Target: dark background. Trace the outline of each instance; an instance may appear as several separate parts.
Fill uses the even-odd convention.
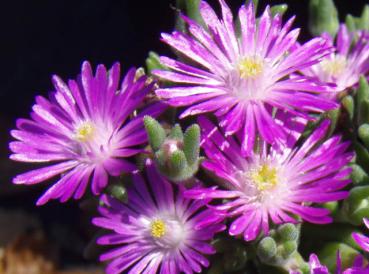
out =
[[[34,187],[11,186],[10,180],[24,165],[15,164],[8,161],[7,143],[10,139],[8,133],[17,117],[27,117],[36,94],[45,95],[52,87],[49,77],[55,73],[65,79],[75,77],[83,60],[90,60],[94,65],[101,63],[111,66],[113,62],[120,61],[125,72],[129,66],[142,66],[149,50],[153,50],[161,54],[170,54],[170,52],[159,40],[160,33],[172,31],[174,20],[173,0],[76,0],[72,1],[62,0],[20,0],[6,1],[2,0],[0,7],[0,124],[0,151],[1,155],[0,170],[1,187],[0,196],[0,209],[12,210],[16,208],[36,215],[41,221],[51,241],[56,241],[59,236],[50,232],[51,227],[56,226],[65,230],[66,238],[79,245],[72,253],[67,247],[63,260],[79,260],[78,253],[82,253],[82,248],[88,236],[73,235],[85,228],[77,227],[81,222],[81,212],[73,201],[61,206],[57,201],[36,210],[34,204],[35,200],[44,190],[46,186]],[[268,4],[289,3],[289,9],[285,18],[297,14],[295,26],[302,27],[302,40],[308,39],[307,22],[307,15],[308,0],[264,1],[259,5],[263,8]],[[342,19],[346,13],[359,15],[363,6],[368,0],[336,0]],[[245,1],[239,0],[227,0],[234,11]],[[212,4],[218,6],[217,1],[207,1]]]

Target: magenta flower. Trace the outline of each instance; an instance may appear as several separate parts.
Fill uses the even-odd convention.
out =
[[[152,162],[148,160],[146,165],[148,184],[144,179],[143,175],[137,172],[133,174],[133,184],[128,190],[129,203],[125,204],[105,195],[101,197],[105,206],[98,208],[102,217],[93,218],[93,223],[98,226],[113,231],[109,234],[98,238],[98,245],[119,245],[116,248],[101,255],[100,261],[112,260],[105,271],[112,274],[128,271],[129,274],[149,273],[175,274],[184,272],[190,274],[195,272],[200,274],[202,267],[209,267],[209,262],[202,254],[212,254],[216,251],[208,242],[213,238],[214,234],[225,229],[225,225],[221,224],[223,217],[217,214],[213,214],[212,209],[204,208],[206,204],[202,201],[192,201],[183,197],[183,189],[182,185],[176,192],[170,183],[158,174]]]
[[[238,138],[225,137],[213,124],[204,118],[200,118],[199,122],[203,132],[202,145],[208,158],[203,164],[204,168],[215,174],[222,179],[221,188],[201,188],[186,191],[186,197],[197,199],[220,199],[222,203],[214,205],[215,209],[225,212],[229,217],[234,219],[229,228],[229,235],[243,235],[246,241],[254,240],[262,230],[266,235],[269,230],[269,219],[276,224],[289,223],[296,223],[294,216],[299,216],[305,221],[321,224],[332,222],[327,209],[315,207],[310,203],[322,203],[344,199],[348,195],[347,191],[339,190],[350,183],[349,176],[351,169],[345,166],[351,159],[353,154],[346,151],[349,145],[348,141],[341,144],[341,137],[335,136],[325,141],[320,146],[316,145],[322,141],[329,127],[328,120],[324,121],[300,147],[293,146],[300,135],[301,129],[291,133],[291,137],[285,146],[270,146],[261,141],[258,151],[248,157],[241,156]],[[287,128],[299,129],[304,125],[292,118],[278,119],[278,114],[275,121],[285,121],[281,125]]]
[[[265,11],[257,24],[252,5],[242,6],[239,11],[241,33],[239,38],[236,34],[233,15],[224,1],[220,0],[223,18],[219,19],[214,11],[206,2],[202,1],[200,5],[200,11],[207,27],[207,31],[196,23],[187,18],[183,17],[188,24],[191,36],[183,33],[177,32],[162,35],[162,40],[193,62],[188,64],[165,57],[161,57],[161,62],[172,71],[157,70],[153,73],[164,80],[174,82],[179,84],[171,87],[159,89],[156,92],[159,97],[166,99],[169,104],[176,107],[183,106],[191,106],[181,114],[180,118],[207,112],[214,112],[219,119],[221,125],[225,130],[225,135],[231,135],[240,131],[242,135],[241,151],[245,155],[251,154],[257,135],[270,144],[275,143],[286,138],[287,133],[284,128],[275,122],[272,114],[273,108],[285,110],[296,116],[312,119],[309,115],[310,112],[319,113],[338,107],[333,101],[315,95],[332,91],[332,87],[318,83],[306,76],[294,75],[299,71],[314,65],[333,50],[324,38],[316,38],[297,48],[297,40],[299,29],[290,30],[293,18],[282,26],[281,15],[271,16],[269,7]]]
[[[369,252],[369,238],[359,233],[353,233],[352,236],[353,238],[356,242],[364,251]],[[369,220],[368,218],[364,218],[363,221],[366,227],[369,229]]]
[[[369,70],[369,32],[365,31],[349,32],[344,24],[342,24],[339,29],[336,41],[336,52],[332,53],[323,59],[320,63],[313,66],[306,71],[306,75],[319,78],[320,81],[336,84],[339,91],[342,91],[348,88],[357,86],[360,76],[364,75],[368,76]],[[327,38],[332,46],[334,45],[334,39],[328,34],[324,34],[324,37]],[[337,93],[333,93],[330,97],[334,98]],[[356,35],[357,41],[354,40]]]
[[[77,80],[71,80],[66,84],[57,76],[53,76],[53,83],[56,91],[50,93],[49,99],[40,96],[36,97],[36,103],[31,114],[31,119],[17,119],[17,129],[11,131],[11,135],[19,141],[10,142],[10,148],[13,153],[10,158],[17,161],[48,164],[47,166],[16,176],[13,181],[16,184],[33,185],[49,179],[57,175],[63,175],[38,201],[36,205],[43,205],[51,199],[58,199],[63,202],[71,198],[80,199],[85,191],[90,180],[93,194],[98,195],[108,183],[108,175],[116,176],[135,169],[135,165],[124,159],[143,151],[135,146],[146,142],[146,136],[142,120],[144,114],[157,115],[163,110],[163,106],[159,104],[152,105],[133,118],[129,118],[133,111],[138,108],[146,96],[152,89],[153,84],[147,85],[145,76],[135,79],[137,70],[131,69],[127,74],[119,87],[120,67],[117,62],[108,73],[104,65],[99,65],[94,76],[89,63],[85,61],[82,66],[82,71]]]

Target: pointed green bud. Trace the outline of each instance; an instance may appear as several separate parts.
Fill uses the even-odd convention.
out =
[[[200,13],[199,5],[200,5],[201,0],[187,0],[185,1],[186,7],[186,12],[187,16],[201,25],[205,25],[202,17]]]
[[[342,104],[349,115],[350,120],[352,120],[354,116],[354,101],[352,96],[350,95],[346,95],[342,100]]]
[[[261,261],[266,262],[267,262],[273,258],[277,253],[277,247],[276,243],[273,238],[269,237],[265,237],[258,243],[257,248],[257,254]]]
[[[369,216],[369,186],[358,186],[351,189],[350,192],[349,197],[344,200],[342,209],[347,221],[354,225],[361,225],[363,217]]]
[[[362,167],[368,174],[369,171],[369,153],[367,149],[361,144],[359,142],[355,142],[353,143],[356,155],[356,163]]]
[[[292,241],[288,241],[284,243],[279,247],[278,247],[280,255],[285,259],[289,258],[297,249],[297,242],[293,240]]]
[[[366,99],[362,101],[359,106],[360,112],[359,110],[358,116],[359,124],[368,123],[369,121],[369,99]]]
[[[181,18],[180,14],[183,13],[186,9],[186,0],[176,0],[176,16],[175,29],[181,32],[185,33],[187,32],[186,25],[185,21]]]
[[[362,167],[356,164],[352,164],[349,166],[353,169],[352,170],[350,177],[352,181],[353,184],[368,183],[369,183],[369,178],[368,174],[364,171]]]
[[[158,150],[160,151],[155,152],[155,160],[159,167],[165,167],[166,165],[167,157],[165,156],[167,156],[164,152],[163,150]]]
[[[149,136],[149,141],[155,153],[155,161],[161,173],[172,181],[175,182],[180,182],[185,181],[193,177],[193,176],[198,170],[200,162],[199,152],[200,148],[200,130],[198,125],[191,125],[183,135],[181,127],[177,124],[171,130],[167,137],[165,131],[158,122],[150,117],[148,118],[145,117],[145,126]]]
[[[152,51],[150,51],[148,56],[146,60],[146,67],[149,75],[152,71],[156,69],[166,69],[166,67],[165,66],[161,64],[160,60],[160,56],[154,52]]]
[[[113,197],[120,201],[125,202],[127,202],[128,198],[126,189],[123,185],[119,184],[110,184],[107,188],[107,193],[108,193]]]
[[[184,152],[180,150],[177,150],[172,152],[169,159],[170,171],[171,172],[175,174],[177,174],[179,173],[186,167],[187,163],[186,158]]]
[[[363,11],[359,20],[358,29],[364,30],[368,30],[369,28],[369,5],[365,5]]]
[[[369,99],[369,86],[367,80],[364,76],[361,76],[359,80],[359,86],[357,90],[357,102],[358,104],[362,102],[363,100],[368,99]]]
[[[179,140],[183,140],[184,136],[181,128],[179,124],[176,124],[172,129],[170,132],[169,136],[168,137],[172,139]]]
[[[318,36],[325,32],[328,32],[334,38],[339,28],[339,22],[337,10],[333,1],[334,0],[310,0],[309,9],[309,25],[310,31],[314,36]]]
[[[277,14],[280,14],[282,17],[287,10],[288,9],[288,5],[286,4],[278,4],[280,5],[275,5],[271,7],[271,13],[273,17]]]
[[[327,118],[331,120],[330,128],[327,136],[331,136],[335,129],[337,125],[337,122],[340,116],[341,112],[341,108],[337,108],[329,111],[325,114]]]
[[[358,130],[358,134],[360,138],[366,146],[367,147],[369,147],[369,124],[367,124],[365,123],[360,126]]]
[[[346,16],[345,23],[346,26],[350,32],[354,32],[356,30],[356,26],[355,19],[351,14],[349,14]]]
[[[369,86],[367,81],[365,77],[361,76],[359,82],[359,86],[357,90],[357,102],[356,100],[358,117],[357,116],[358,122],[359,124],[364,123],[369,121],[364,119],[368,116],[367,111],[368,113],[367,107],[367,103],[369,99]]]
[[[194,164],[199,159],[200,141],[200,127],[196,124],[194,124],[187,129],[184,135],[184,140],[183,149],[187,160],[190,165]]]
[[[337,201],[331,201],[333,202],[328,202],[323,204],[323,207],[329,210],[330,210],[331,214],[335,214],[337,211],[339,207],[339,205]]]
[[[153,118],[149,116],[145,116],[144,119],[144,124],[148,137],[151,148],[155,151],[159,150],[161,146],[164,142],[166,137],[166,134],[164,129],[160,124],[160,123]]]
[[[283,242],[286,241],[296,241],[299,235],[299,232],[295,225],[294,225],[290,223],[286,223],[278,227],[277,232],[279,237]]]

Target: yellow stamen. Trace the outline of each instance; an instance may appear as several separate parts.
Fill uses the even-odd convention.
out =
[[[256,186],[260,192],[261,191],[266,190],[272,188],[277,185],[278,181],[277,180],[277,172],[276,168],[271,168],[267,165],[265,164],[251,175],[252,180],[255,182]]]
[[[333,76],[338,76],[342,73],[345,68],[347,64],[346,58],[342,56],[336,56],[332,59],[326,59],[324,60],[320,63],[323,70],[325,72]]]
[[[252,78],[253,78],[261,74],[263,70],[263,62],[260,58],[254,57],[247,57],[243,59],[238,63],[238,69],[241,77],[245,79]]]
[[[166,232],[166,227],[165,223],[161,220],[154,220],[151,224],[151,233],[152,237],[156,238],[160,238],[164,236]]]
[[[78,141],[85,142],[89,140],[93,135],[95,130],[93,124],[89,122],[85,122],[78,126],[75,132],[75,137]]]

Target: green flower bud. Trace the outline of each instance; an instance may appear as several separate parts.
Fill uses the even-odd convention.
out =
[[[113,197],[123,202],[127,202],[128,198],[126,188],[121,184],[110,184],[107,188],[107,193],[111,195]]]
[[[361,144],[359,142],[355,142],[353,143],[356,154],[356,163],[362,167],[366,172],[369,172],[369,153],[367,149]]]
[[[172,129],[170,132],[169,136],[168,137],[175,140],[183,140],[184,136],[181,128],[179,124],[176,124]]]
[[[354,32],[356,30],[356,26],[355,19],[351,14],[349,14],[346,16],[345,23],[347,27],[350,32]]]
[[[368,30],[369,28],[369,5],[365,5],[364,9],[363,10],[360,18],[358,22],[357,29],[364,30]]]
[[[185,167],[186,169],[186,157],[183,151],[176,149],[178,150],[173,151],[169,156],[168,154],[170,168],[170,172],[174,172],[172,173],[177,174],[180,173]]]
[[[278,235],[282,242],[283,241],[296,241],[299,235],[299,232],[297,228],[293,224],[289,223],[285,224],[284,224],[278,227],[277,232]]]
[[[288,9],[288,5],[286,4],[278,4],[280,5],[275,5],[271,7],[271,12],[272,16],[275,16],[276,14],[280,14],[282,17],[287,10]]]
[[[344,200],[343,205],[343,212],[346,217],[347,221],[354,225],[361,225],[363,217],[369,216],[369,186],[358,186],[351,189],[350,193],[348,198]]]
[[[369,124],[367,124],[365,123],[360,126],[358,130],[358,134],[360,138],[366,146],[367,147],[369,147]]]
[[[205,25],[202,17],[199,10],[200,0],[186,0],[185,3],[186,9],[186,13],[188,17],[200,24],[204,26]]]
[[[148,135],[149,141],[151,148],[155,151],[159,150],[162,144],[164,143],[166,135],[164,128],[153,118],[149,116],[145,116],[144,119],[144,124],[146,131]]]
[[[292,240],[293,241],[287,241],[280,246],[278,248],[278,252],[282,258],[286,259],[290,257],[297,249],[297,245],[296,241]]]
[[[150,145],[154,153],[154,159],[159,171],[173,182],[178,182],[185,181],[193,177],[193,176],[198,170],[201,159],[199,156],[200,146],[200,129],[198,125],[193,125],[188,128],[184,135],[179,125],[175,125],[167,136],[163,127],[154,119],[148,116],[145,116],[144,121],[145,126],[148,136]]]
[[[274,257],[276,256],[277,252],[277,245],[274,239],[270,237],[265,237],[258,243],[257,248],[257,254],[260,260],[264,262],[268,262],[269,261]]]
[[[337,123],[341,113],[341,109],[339,108],[328,111],[326,114],[325,114],[327,118],[331,120],[330,128],[327,136],[331,136],[335,129],[337,125]]]
[[[183,149],[189,164],[191,165],[195,163],[199,158],[200,146],[200,127],[196,124],[194,124],[187,129],[184,135],[184,138]]]
[[[318,36],[325,32],[328,32],[334,38],[339,28],[339,22],[337,10],[334,4],[333,0],[310,0],[309,11],[309,27],[311,32],[314,36]]]
[[[368,183],[369,182],[369,178],[368,174],[364,171],[362,167],[356,164],[351,164],[350,167],[352,168],[352,172],[350,176],[351,179],[353,184],[366,183]]]
[[[160,61],[160,56],[156,53],[152,51],[150,51],[148,56],[146,60],[146,67],[149,75],[152,71],[156,69],[166,69],[166,65],[165,67]]]
[[[350,95],[346,95],[342,100],[342,104],[349,115],[350,120],[352,120],[354,116],[354,101],[352,96]]]

